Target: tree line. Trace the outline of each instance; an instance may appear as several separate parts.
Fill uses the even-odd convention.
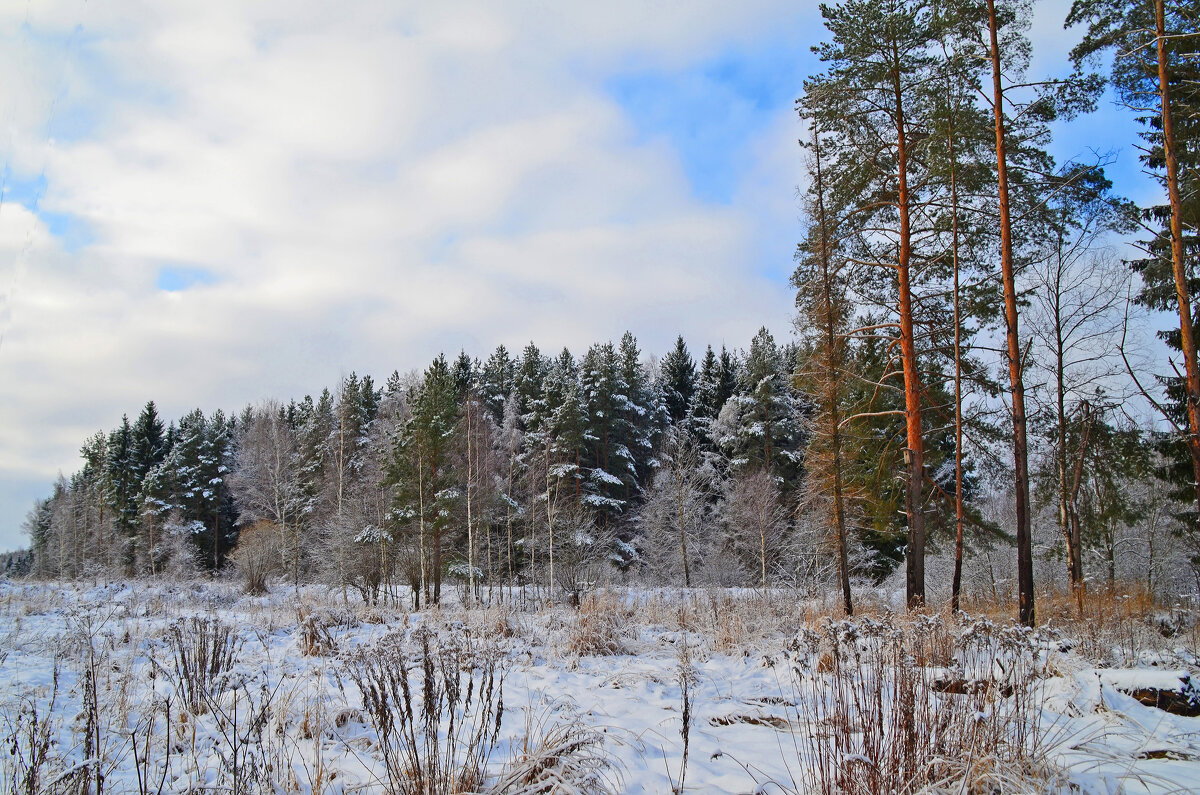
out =
[[[1200,378],[1194,338],[1200,149],[1197,6],[1194,0],[1076,0],[1065,23],[1079,34],[1072,75],[1054,79],[1028,77],[1030,3],[1019,0],[849,0],[821,7],[827,35],[796,107],[805,127],[804,235],[796,251],[796,340],[780,345],[764,328],[743,351],[707,349],[697,364],[682,338],[659,360],[644,358],[634,337],[590,346],[584,356],[498,349],[485,360],[438,357],[421,373],[393,374],[382,388],[354,374],[316,399],[251,406],[236,416],[196,411],[165,427],[154,406],[83,445],[84,467],[35,507],[28,524],[38,574],[77,577],[98,569],[130,575],[222,566],[231,553],[243,569],[358,588],[370,599],[403,584],[417,604],[438,601],[447,577],[470,593],[530,585],[573,598],[595,581],[614,577],[663,583],[838,588],[847,614],[853,611],[852,579],[881,582],[902,564],[907,605],[926,605],[926,554],[949,562],[950,603],[960,606],[967,567],[986,549],[1012,549],[1020,618],[1035,621],[1035,558],[1042,582],[1063,580],[1082,601],[1089,579],[1200,580]],[[1095,109],[1105,85],[1142,121],[1141,162],[1163,188],[1166,204],[1139,207],[1114,194],[1102,157],[1058,163],[1049,153],[1052,125]],[[1140,360],[1130,337],[1130,315],[1170,310],[1180,322],[1161,335],[1172,353],[1166,367]],[[1140,254],[1122,262],[1117,244],[1131,239]]]
[[[445,577],[477,587],[537,583],[554,592],[573,593],[610,573],[653,570],[684,585],[712,582],[761,585],[789,577],[781,550],[787,492],[801,479],[806,401],[792,383],[796,347],[780,344],[763,328],[744,353],[708,348],[697,365],[681,336],[659,363],[645,360],[634,337],[593,345],[578,359],[568,349],[549,357],[532,344],[516,357],[500,345],[486,360],[438,355],[423,372],[393,373],[383,386],[353,373],[331,390],[284,405],[270,400],[232,415],[194,411],[167,425],[151,400],[134,420],[92,436],[81,448],[84,466],[36,505],[27,522],[38,575],[75,577],[104,572],[128,577],[222,568],[231,554],[241,567],[266,567],[296,583],[313,579],[359,589],[372,600],[393,583],[408,584],[417,603],[439,600]],[[742,538],[743,528],[721,528],[720,515],[763,497],[772,507],[755,539]],[[678,555],[657,550],[663,532]],[[735,558],[714,559],[717,544]]]

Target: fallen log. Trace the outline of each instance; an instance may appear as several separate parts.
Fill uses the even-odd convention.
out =
[[[1124,692],[1146,706],[1157,708],[1174,715],[1189,717],[1200,717],[1200,700],[1194,700],[1191,694],[1180,691],[1154,688],[1140,688],[1120,691]]]
[[[977,695],[991,692],[999,684],[993,680],[981,679],[934,679],[931,684],[932,691],[954,695]],[[1001,695],[1006,698],[1013,694],[1013,687],[1007,683],[998,687]]]

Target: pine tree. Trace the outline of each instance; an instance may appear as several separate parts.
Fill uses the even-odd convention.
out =
[[[982,58],[975,20],[976,10],[968,3],[935,5],[934,15],[938,41],[941,90],[933,92],[929,149],[930,178],[941,190],[941,207],[934,207],[935,229],[947,252],[935,266],[944,282],[949,282],[951,327],[934,325],[933,336],[949,358],[953,376],[954,471],[952,484],[943,468],[933,474],[943,496],[954,495],[954,568],[951,584],[951,609],[959,610],[967,524],[972,512],[967,502],[968,486],[974,481],[965,451],[967,425],[978,426],[981,411],[967,409],[968,402],[980,406],[979,393],[991,390],[991,382],[972,355],[974,338],[982,326],[995,320],[995,307],[1002,303],[990,273],[992,222],[983,200],[992,190],[994,130],[992,119],[976,101],[982,90],[982,75],[977,65]],[[934,445],[947,443],[937,438]]]
[[[820,136],[814,132],[808,145],[810,186],[805,204],[810,231],[796,253],[797,267],[791,281],[797,289],[796,304],[800,313],[797,324],[807,344],[797,381],[809,384],[814,398],[813,426],[808,452],[810,493],[819,489],[829,495],[828,517],[835,545],[845,615],[854,615],[850,583],[848,502],[845,449],[848,443],[842,421],[848,412],[845,397],[848,357],[846,335],[850,311],[847,299],[846,264],[839,251],[840,225],[839,208],[829,205],[824,177]]]
[[[1011,68],[1009,59],[1013,46],[1006,47],[1002,55],[1000,29],[1003,22],[997,12],[995,0],[986,0],[990,61],[992,68],[992,104],[995,121],[1001,276],[1004,293],[1004,310],[1013,433],[1014,489],[1016,516],[1016,533],[1019,612],[1022,623],[1033,627],[1035,619],[1031,515],[1028,463],[1027,421],[1025,401],[1022,352],[1018,327],[1019,319],[1012,234],[1013,226],[1011,217],[1008,148],[1008,115],[1005,109],[1002,60]]]
[[[1101,54],[1113,53],[1110,78],[1120,100],[1136,112],[1144,125],[1147,148],[1143,161],[1156,175],[1167,195],[1167,204],[1142,208],[1143,223],[1154,236],[1140,244],[1147,255],[1132,265],[1143,283],[1136,300],[1150,309],[1173,312],[1178,318],[1178,328],[1159,335],[1183,358],[1183,374],[1165,379],[1168,401],[1167,418],[1176,430],[1163,449],[1175,463],[1170,476],[1180,487],[1179,497],[1196,503],[1198,512],[1189,519],[1194,545],[1200,536],[1200,413],[1200,364],[1197,359],[1197,327],[1200,323],[1200,308],[1194,305],[1200,280],[1195,267],[1200,257],[1200,118],[1200,38],[1194,35],[1200,23],[1200,11],[1193,0],[1075,0],[1067,18],[1067,26],[1087,25],[1086,33],[1071,54],[1077,66],[1094,65]]]
[[[861,231],[850,242],[854,259],[868,266],[860,275],[860,294],[884,298],[878,308],[888,313],[873,327],[859,333],[895,334],[905,401],[901,410],[905,419],[905,512],[908,529],[906,588],[908,606],[915,608],[925,603],[926,432],[921,412],[927,385],[922,368],[919,340],[929,332],[919,328],[930,291],[922,289],[934,275],[928,266],[940,256],[933,231],[936,202],[925,149],[935,138],[933,131],[940,59],[934,51],[939,31],[931,7],[921,0],[851,0],[821,9],[831,39],[816,49],[826,66],[824,73],[807,81],[799,106],[802,114],[829,143],[828,191],[854,215],[854,228]],[[884,388],[891,389],[892,372],[882,373]]]

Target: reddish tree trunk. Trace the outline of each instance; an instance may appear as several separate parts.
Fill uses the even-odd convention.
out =
[[[826,398],[829,405],[834,498],[834,524],[839,565],[839,576],[843,593],[844,611],[847,616],[853,616],[853,606],[849,575],[848,550],[841,469],[841,439],[837,389],[836,314],[833,302],[833,278],[830,265],[830,243],[824,201],[823,176],[821,166],[819,139],[814,132],[815,173],[821,242],[822,292],[826,338],[825,382],[827,391]]]
[[[1035,613],[1028,475],[1028,448],[1021,351],[1019,346],[1017,299],[1012,258],[1012,244],[1004,118],[1003,113],[1003,94],[995,0],[987,0],[993,82],[993,97],[996,141],[1002,278],[1004,292],[1007,348],[1011,392],[1014,446],[1016,521],[1016,537],[1018,564],[1019,618],[1024,625],[1031,626],[1035,623]]]
[[[905,455],[907,472],[906,509],[908,524],[908,547],[906,557],[906,603],[911,610],[925,605],[924,561],[925,547],[925,534],[923,510],[923,439],[920,408],[921,390],[914,336],[912,299],[910,285],[911,233],[908,181],[908,144],[904,113],[898,51],[893,47],[893,80],[897,133],[898,206],[900,226],[899,254],[897,265],[900,344],[904,384],[907,450]]]
[[[1157,61],[1164,149],[1170,214],[1171,259],[1180,318],[1181,344],[1184,360],[1187,397],[1187,412],[1189,428],[1188,447],[1192,459],[1194,487],[1198,510],[1200,510],[1200,369],[1198,365],[1192,317],[1191,299],[1185,264],[1182,230],[1182,210],[1179,186],[1178,165],[1170,101],[1170,92],[1167,64],[1165,20],[1165,0],[1156,0],[1155,11]]]

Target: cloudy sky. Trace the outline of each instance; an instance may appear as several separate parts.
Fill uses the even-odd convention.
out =
[[[46,495],[56,474],[76,471],[81,440],[154,399],[166,417],[315,392],[353,370],[377,377],[425,365],[440,350],[486,356],[499,342],[516,351],[533,339],[545,350],[573,349],[632,330],[646,351],[660,353],[682,332],[694,350],[710,343],[742,347],[761,324],[788,337],[792,297],[786,283],[799,230],[795,194],[801,175],[793,102],[816,65],[809,49],[823,33],[815,3],[775,0],[663,2],[323,2],[0,0],[0,178],[0,550],[25,544],[19,528],[35,497]],[[1108,109],[1096,120],[1062,129],[1059,154],[1120,148],[1116,176],[1130,194],[1150,190],[1138,179],[1131,124]],[[1068,36],[1062,33],[1063,2],[1039,7],[1037,69],[1060,69]]]

